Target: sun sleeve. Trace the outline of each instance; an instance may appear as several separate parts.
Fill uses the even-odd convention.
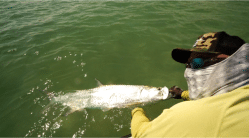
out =
[[[147,130],[148,127],[150,127],[150,123],[149,119],[145,116],[145,113],[143,109],[141,108],[136,108],[132,110],[132,115],[131,128],[132,138],[133,138],[137,137]]]

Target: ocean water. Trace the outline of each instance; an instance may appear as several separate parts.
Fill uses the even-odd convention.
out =
[[[248,20],[248,10],[249,2],[243,1],[132,1],[128,0],[112,1],[97,0],[75,1],[2,1],[0,3],[0,101],[1,106],[0,113],[0,137],[120,137],[130,133],[131,111],[134,107],[112,109],[104,112],[102,110],[89,108],[83,111],[75,112],[67,116],[64,114],[70,109],[60,104],[50,107],[48,112],[42,112],[50,102],[48,92],[58,96],[78,90],[90,89],[96,87],[95,77],[104,84],[146,85],[157,87],[165,86],[169,88],[176,85],[186,90],[187,86],[186,81],[183,77],[185,66],[174,61],[171,57],[171,51],[175,48],[191,48],[198,36],[210,32],[226,31],[229,35],[236,35],[249,42]],[[148,117],[152,120],[163,112],[161,111],[183,101],[172,99],[138,106],[144,109]]]

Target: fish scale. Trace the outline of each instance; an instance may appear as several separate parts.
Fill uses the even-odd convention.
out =
[[[67,115],[72,113],[76,111],[80,111],[86,108],[95,108],[102,109],[104,112],[113,108],[123,108],[128,107],[135,104],[142,103],[147,103],[171,98],[171,96],[167,87],[166,86],[161,88],[141,85],[103,85],[99,82],[98,81],[99,87],[94,88],[86,90],[76,90],[76,92],[72,93],[68,93],[64,95],[60,95],[56,97],[53,98],[53,103],[61,103],[62,105],[70,107],[70,110],[67,114]]]

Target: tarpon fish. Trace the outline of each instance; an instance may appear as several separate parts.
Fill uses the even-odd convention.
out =
[[[153,87],[141,85],[103,85],[96,79],[95,79],[98,83],[99,86],[95,88],[86,90],[78,90],[77,89],[75,93],[69,93],[55,97],[52,99],[52,103],[60,103],[65,106],[70,106],[70,111],[66,114],[70,114],[76,111],[80,111],[86,108],[98,108],[104,110],[102,111],[106,111],[113,108],[121,108],[128,107],[135,104],[147,103],[171,98],[171,94],[169,94],[169,91],[167,87]]]

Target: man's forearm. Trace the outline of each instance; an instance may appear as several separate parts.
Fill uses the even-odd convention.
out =
[[[145,113],[143,109],[141,108],[136,108],[132,110],[132,115],[131,128],[132,138],[134,138],[138,136],[138,134],[140,134],[144,132],[148,127],[148,123],[150,122],[148,118],[145,115]]]

